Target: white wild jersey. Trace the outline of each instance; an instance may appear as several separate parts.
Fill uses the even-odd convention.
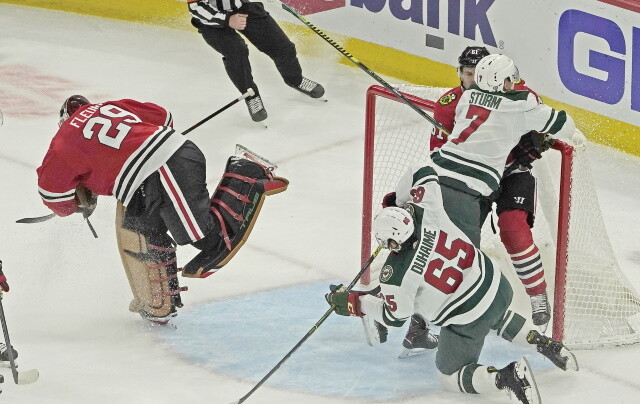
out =
[[[557,111],[550,107],[541,103],[535,94],[527,91],[510,91],[506,93],[484,92],[474,85],[463,93],[456,109],[456,120],[454,128],[446,143],[437,151],[432,154],[433,165],[439,175],[449,177],[463,182],[470,188],[485,196],[489,195],[498,189],[509,153],[524,134],[532,130],[553,135],[569,137],[573,134],[575,127],[572,119],[563,111]]]
[[[494,299],[500,282],[501,272],[451,221],[444,210],[438,177],[432,166],[411,168],[401,179],[396,190],[396,201],[398,206],[405,206],[412,210],[416,228],[413,235],[417,237],[412,249],[404,249],[398,254],[390,254],[380,273],[380,296],[365,295],[361,297],[362,311],[382,324],[399,327],[415,312],[439,326],[451,324],[467,324],[475,320],[486,311]]]

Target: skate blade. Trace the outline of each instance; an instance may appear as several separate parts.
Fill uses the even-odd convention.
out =
[[[517,371],[517,375],[520,379],[524,379],[530,386],[525,393],[530,404],[540,404],[542,403],[540,394],[532,371],[529,363],[525,356],[519,361]]]
[[[236,143],[235,154],[236,156],[248,159],[253,161],[261,165],[266,169],[271,172],[277,169],[278,167],[277,165],[264,157],[256,153],[244,146]]]
[[[18,375],[17,381],[16,383],[20,385],[29,384],[33,383],[39,379],[39,373],[37,369],[31,369],[31,370],[23,372],[19,372]]]
[[[398,356],[399,359],[404,359],[417,356],[421,356],[425,354],[430,351],[436,351],[436,349],[432,349],[420,348],[411,349],[403,348],[403,350]]]
[[[560,353],[563,356],[567,358],[566,366],[567,370],[579,371],[579,366],[576,358],[574,354],[566,348],[563,348]]]

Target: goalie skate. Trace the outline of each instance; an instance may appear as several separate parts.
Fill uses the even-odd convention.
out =
[[[236,156],[248,159],[256,163],[261,165],[264,169],[270,173],[274,171],[278,168],[276,164],[272,162],[258,154],[239,144],[236,144],[235,153]]]

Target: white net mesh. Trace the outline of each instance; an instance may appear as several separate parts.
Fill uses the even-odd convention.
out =
[[[573,141],[573,173],[571,177],[570,218],[569,223],[564,307],[554,308],[556,313],[564,313],[564,322],[556,321],[554,336],[563,334],[563,341],[572,348],[592,348],[640,342],[640,300],[620,270],[605,229],[587,158],[586,143],[580,133]],[[429,157],[428,150],[432,125],[397,98],[375,97],[375,124],[372,154],[372,183],[364,188],[370,187],[372,207],[365,217],[373,217],[381,208],[380,202],[385,194],[394,190],[397,180],[412,164],[426,161]],[[550,150],[534,166],[534,174],[538,180],[536,221],[533,231],[534,239],[540,250],[547,280],[549,298],[554,299],[555,277],[561,154]],[[482,231],[482,250],[496,260],[513,286],[515,307],[526,317],[530,312],[529,300],[512,267],[511,262],[498,236],[492,231],[491,220],[487,220]],[[407,85],[400,85],[396,89],[433,102],[448,89]],[[363,248],[365,257],[375,242],[368,233],[363,235]],[[380,257],[373,263],[371,277],[373,283],[384,258]]]

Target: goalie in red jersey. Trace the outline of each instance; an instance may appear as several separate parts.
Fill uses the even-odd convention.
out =
[[[61,107],[59,128],[41,165],[37,170],[39,191],[44,203],[60,217],[78,212],[88,217],[95,208],[98,195],[114,195],[118,201],[116,216],[117,241],[123,263],[133,294],[130,310],[151,321],[165,323],[175,316],[177,307],[182,307],[180,292],[187,289],[179,286],[177,275],[176,245],[190,244],[202,251],[182,269],[183,276],[205,278],[228,262],[245,242],[256,220],[265,196],[284,191],[289,183],[286,179],[273,176],[272,171],[257,160],[236,156],[229,157],[222,180],[211,197],[206,187],[205,156],[195,144],[173,129],[172,116],[165,108],[152,103],[144,103],[129,99],[92,104],[83,96],[75,95],[68,98]]]

